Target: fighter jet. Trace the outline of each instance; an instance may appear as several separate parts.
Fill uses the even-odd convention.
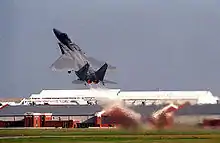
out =
[[[90,63],[86,63],[82,68],[77,71],[75,71],[75,73],[78,77],[78,79],[73,81],[72,83],[77,84],[82,84],[84,81],[84,85],[94,83],[94,84],[98,84],[100,82],[103,84],[101,85],[105,85],[105,83],[117,84],[117,83],[112,81],[106,80],[104,80],[104,78],[108,65],[106,62],[101,68],[94,72],[94,71],[89,70],[90,65],[88,64]]]
[[[60,64],[61,66],[68,67],[72,66],[77,66],[77,68],[81,68],[77,71],[75,71],[75,73],[79,79],[74,81],[73,82],[73,83],[78,84],[80,84],[84,82],[88,84],[94,83],[97,84],[101,81],[103,85],[106,83],[117,84],[117,83],[112,81],[106,80],[104,80],[104,78],[106,71],[108,67],[108,64],[106,63],[98,70],[96,71],[91,67],[87,61],[84,61],[78,57],[77,53],[74,53],[77,55],[72,55],[71,51],[64,45],[62,43],[58,43],[60,50],[63,56],[60,56],[64,59],[68,61],[69,58],[71,61],[65,63],[72,63],[68,66]],[[69,74],[72,72],[69,68],[68,72]],[[76,67],[72,67],[74,68]],[[58,60],[59,62],[59,59]],[[75,60],[72,60],[73,59]]]
[[[53,27],[53,31],[56,37],[61,44],[62,42],[63,46],[61,47],[65,47],[66,46],[70,51],[68,55],[70,56],[70,53],[75,53],[73,52],[77,53],[77,52],[81,55],[78,55],[78,58],[80,58],[85,61],[88,61],[90,65],[98,67],[102,66],[105,62],[97,60],[95,58],[87,56],[78,45],[71,41],[71,40],[66,33],[64,33],[54,28]],[[53,69],[61,70],[63,70],[59,68],[61,63],[64,65],[68,65],[70,64],[65,62],[68,62],[62,58],[59,58],[61,59],[57,62],[59,63],[54,63],[53,66],[54,66]],[[116,69],[116,67],[108,64],[108,69]],[[66,69],[66,68],[74,70],[73,67],[74,66],[69,66],[71,67],[67,67],[63,68]],[[60,44],[59,45],[60,47]]]

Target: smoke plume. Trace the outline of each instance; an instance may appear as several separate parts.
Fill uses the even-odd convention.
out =
[[[98,97],[99,101],[98,103],[103,107],[103,111],[100,112],[100,116],[107,118],[108,118],[109,122],[113,124],[118,124],[119,126],[120,127],[128,129],[138,129],[141,125],[141,115],[130,109],[124,105],[123,101],[116,97],[114,96],[117,96],[113,93],[114,94],[110,94],[110,91],[101,89],[97,89],[95,90],[102,91],[100,96],[105,97],[103,98]]]

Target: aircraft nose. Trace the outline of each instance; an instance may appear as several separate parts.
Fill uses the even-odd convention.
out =
[[[54,28],[53,27],[53,31],[55,35],[60,35],[62,33],[60,31]]]

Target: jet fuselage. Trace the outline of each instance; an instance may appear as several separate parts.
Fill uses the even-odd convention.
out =
[[[95,74],[96,73],[89,73],[91,74],[87,74],[86,81],[88,84],[92,83],[92,82],[96,84],[99,83],[100,80],[99,80]]]
[[[71,46],[72,41],[71,40],[66,33],[64,33],[54,28],[53,27],[53,31],[58,40],[63,44],[69,48],[71,49],[69,50],[73,50],[71,48]]]

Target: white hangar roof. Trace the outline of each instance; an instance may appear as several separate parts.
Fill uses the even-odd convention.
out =
[[[122,91],[124,92],[120,92],[120,94],[119,94],[121,99],[134,100],[140,99],[155,100],[155,99],[158,100],[197,100],[198,105],[199,104],[201,104],[212,103],[210,104],[216,103],[219,98],[214,96],[213,95],[210,91]]]
[[[211,92],[209,91],[120,91],[120,89],[83,89],[81,90],[44,90],[42,91],[38,94],[33,94],[29,97],[32,98],[61,98],[82,97],[89,97],[112,96],[116,96],[120,99],[125,100],[176,100],[197,100],[197,103],[202,104],[213,104],[217,103],[218,97],[213,96]]]
[[[38,94],[33,94],[29,97],[32,98],[63,98],[80,97],[96,97],[98,93],[99,94],[104,93],[101,95],[105,94],[107,96],[111,94],[117,95],[117,93],[121,90],[119,89],[107,89],[109,90],[103,89],[83,89],[81,90],[43,90]]]

